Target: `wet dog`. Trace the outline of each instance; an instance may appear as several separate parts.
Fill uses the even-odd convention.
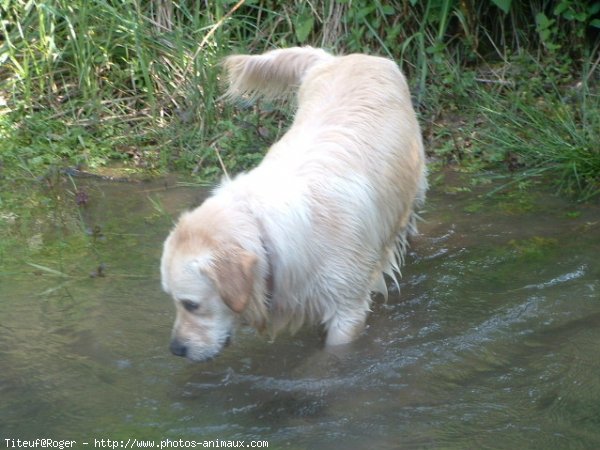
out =
[[[409,234],[415,232],[415,209],[423,202],[427,185],[424,153],[420,133],[405,78],[393,60],[360,54],[334,56],[320,49],[305,47],[273,50],[262,55],[233,55],[224,61],[229,83],[228,96],[250,98],[261,96],[273,99],[297,94],[297,109],[291,128],[270,149],[258,167],[231,180],[225,180],[201,206],[182,215],[164,244],[161,266],[162,288],[173,297],[177,311],[170,348],[174,354],[198,361],[215,357],[228,343],[236,327],[243,322],[273,335],[285,328],[295,331],[305,322],[321,323],[325,329],[327,347],[349,343],[361,333],[370,307],[371,292],[378,291],[387,296],[384,273],[393,277],[399,269]]]

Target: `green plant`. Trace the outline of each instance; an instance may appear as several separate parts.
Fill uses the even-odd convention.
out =
[[[562,91],[558,89],[542,93],[532,98],[527,93],[515,92],[505,98],[482,94],[481,103],[487,105],[482,109],[491,127],[481,135],[481,146],[494,148],[498,155],[496,160],[528,168],[515,176],[513,182],[518,182],[526,177],[543,176],[564,193],[575,196],[581,200],[587,200],[600,194],[600,130],[600,97],[583,86],[570,92],[570,98],[565,96]]]
[[[560,0],[555,3],[552,13],[549,15],[542,11],[538,12],[535,16],[536,28],[540,40],[547,51],[553,54],[560,50],[568,44],[568,48],[577,51],[582,49],[585,45],[585,34],[588,28],[600,28],[600,19],[596,17],[600,10],[600,1],[589,2],[581,0]]]
[[[32,1],[15,0],[1,5],[5,18],[1,23],[4,40],[0,42],[0,61],[4,62],[2,92],[7,101],[9,119],[21,126],[3,129],[11,142],[20,146],[19,136],[37,120],[41,128],[49,119],[63,128],[63,133],[56,136],[74,135],[75,128],[102,141],[108,136],[130,136],[132,143],[155,140],[162,130],[175,123],[194,121],[206,136],[216,118],[215,100],[219,90],[217,63],[223,53],[215,26],[225,14],[220,2],[211,12],[193,2],[178,4],[168,1],[145,4],[135,0],[114,3],[106,1],[73,3],[62,0]],[[75,142],[67,144],[75,155],[90,153],[84,144]],[[45,164],[55,164],[63,151],[52,148]],[[3,154],[19,153],[5,142]],[[205,41],[202,47],[196,50],[202,34],[213,37]],[[120,156],[116,150],[112,156]]]
[[[567,122],[549,121],[561,129],[588,129],[596,100],[598,35],[591,32],[599,26],[600,1],[548,0],[541,2],[430,0],[319,0],[313,1],[253,0],[198,2],[182,0],[126,1],[5,0],[0,7],[0,179],[38,178],[54,167],[82,165],[92,170],[115,161],[131,167],[190,172],[206,181],[253,166],[285,126],[285,117],[256,108],[238,108],[220,101],[223,90],[219,62],[224,55],[240,51],[257,53],[276,46],[309,45],[326,47],[337,53],[364,52],[395,58],[408,76],[431,152],[443,154],[444,160],[477,168],[502,161],[507,151],[490,151],[470,144],[479,131],[480,107],[495,109],[474,93],[485,92],[508,112],[515,95],[523,108],[534,108],[539,98],[559,103],[573,85],[582,82],[586,95],[573,96],[572,114]],[[459,120],[465,123],[447,131]]]

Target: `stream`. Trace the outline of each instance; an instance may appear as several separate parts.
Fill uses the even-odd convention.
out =
[[[17,256],[0,261],[0,447],[11,447],[19,439],[74,440],[74,448],[95,448],[103,442],[117,448],[135,448],[142,442],[192,448],[208,441],[274,449],[600,449],[600,206],[573,203],[540,190],[511,198],[510,194],[486,198],[482,189],[452,189],[451,175],[431,188],[419,228],[421,235],[413,241],[402,272],[399,291],[392,289],[388,303],[376,296],[365,333],[342,354],[323,350],[321,330],[309,327],[292,336],[284,333],[273,342],[249,329],[240,329],[231,346],[212,362],[195,364],[169,354],[168,346],[175,308],[160,288],[159,265],[162,243],[178,213],[203,201],[208,189],[179,185],[173,180],[133,183],[113,183],[96,180],[77,180],[79,196],[68,185],[57,198],[69,204],[32,212],[27,223],[7,216],[0,225],[13,227]]]

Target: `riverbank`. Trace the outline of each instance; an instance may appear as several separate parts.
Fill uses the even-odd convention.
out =
[[[5,193],[0,201],[0,210],[5,216],[26,201],[30,184],[51,184],[61,177],[80,175],[147,178],[175,172],[201,184],[212,183],[226,172],[235,173],[256,166],[269,146],[286,130],[294,107],[260,103],[253,106],[228,104],[222,100],[223,86],[219,61],[226,55],[240,51],[258,53],[275,46],[307,45],[322,46],[336,53],[365,52],[395,59],[408,76],[433,173],[444,167],[479,175],[475,179],[504,177],[510,186],[523,190],[536,183],[550,183],[558,192],[576,201],[594,201],[600,192],[600,109],[599,2],[558,0],[539,6],[499,1],[481,2],[478,6],[446,0],[389,3],[316,1],[311,3],[270,1],[218,2],[211,6],[162,1],[142,5],[135,2],[82,4],[78,7],[56,0],[33,3],[14,2],[5,7],[0,40],[0,188]]]

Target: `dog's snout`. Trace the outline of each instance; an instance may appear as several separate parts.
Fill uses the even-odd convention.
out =
[[[171,342],[169,347],[172,354],[178,356],[185,357],[187,354],[187,346],[176,339],[173,339]]]

